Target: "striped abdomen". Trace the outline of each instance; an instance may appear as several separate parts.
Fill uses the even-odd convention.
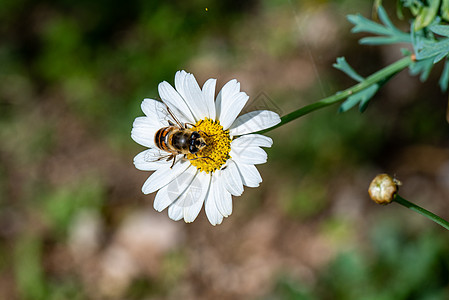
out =
[[[173,126],[168,126],[170,127],[165,127],[158,130],[155,135],[155,144],[158,148],[167,152],[178,154],[185,154],[189,153],[189,140],[192,133],[190,130],[182,130],[177,127]]]

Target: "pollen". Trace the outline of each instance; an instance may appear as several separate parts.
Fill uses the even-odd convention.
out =
[[[195,166],[199,170],[209,173],[219,169],[223,166],[230,157],[230,147],[231,139],[228,130],[223,130],[223,128],[218,121],[214,121],[208,118],[206,118],[197,122],[190,130],[196,131],[206,140],[206,145],[202,150],[195,154],[187,154],[185,158],[189,159],[191,164]]]

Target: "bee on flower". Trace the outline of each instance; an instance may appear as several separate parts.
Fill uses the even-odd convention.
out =
[[[196,219],[204,203],[206,215],[212,225],[220,224],[224,218],[232,214],[232,196],[240,196],[243,192],[243,186],[256,187],[261,183],[262,179],[255,165],[267,162],[267,153],[260,147],[269,147],[273,144],[271,138],[258,134],[251,133],[272,127],[280,122],[280,116],[273,111],[259,110],[238,116],[249,99],[248,95],[240,90],[240,83],[234,79],[226,83],[215,98],[216,79],[208,79],[201,89],[193,75],[184,71],[178,71],[175,76],[175,88],[165,81],[159,84],[158,90],[162,102],[152,99],[144,99],[141,106],[145,116],[136,118],[133,124],[131,136],[137,143],[149,148],[135,156],[134,163],[138,170],[155,171],[146,181],[141,189],[144,194],[157,192],[154,202],[154,208],[159,212],[168,207],[168,214],[171,219],[192,222]]]

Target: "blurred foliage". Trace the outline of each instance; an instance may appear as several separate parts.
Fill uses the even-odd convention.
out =
[[[62,93],[59,101],[64,101],[79,114],[93,125],[101,135],[111,135],[110,140],[116,144],[128,140],[129,127],[140,108],[135,105],[136,101],[145,97],[157,97],[157,83],[172,78],[175,71],[183,67],[183,62],[193,55],[202,39],[208,36],[216,38],[227,35],[228,25],[252,3],[238,4],[231,1],[212,3],[203,0],[191,1],[187,4],[182,1],[159,2],[155,1],[131,1],[123,2],[93,1],[23,1],[2,1],[0,12],[3,16],[0,29],[0,33],[3,37],[0,47],[0,61],[4,62],[0,73],[9,78],[13,75],[31,80],[39,84],[35,88]],[[6,97],[6,103],[16,103],[15,99]]]
[[[415,0],[398,0],[398,15],[403,18],[402,9],[407,8],[415,18],[414,27],[415,31],[420,30],[428,26],[432,23],[437,19],[440,18],[447,22],[449,19],[449,0],[429,0],[425,1]]]
[[[89,266],[86,278],[70,258],[70,233],[81,210],[91,211],[106,228],[100,251],[105,250],[119,229],[121,218],[128,212],[142,207],[139,188],[142,179],[133,168],[132,157],[140,148],[129,139],[133,118],[142,114],[139,104],[143,97],[158,97],[157,84],[167,79],[172,84],[175,71],[189,67],[192,60],[203,53],[216,55],[225,68],[254,71],[245,62],[254,58],[254,47],[264,49],[256,61],[263,68],[256,68],[254,79],[241,78],[254,84],[264,72],[274,84],[281,81],[271,69],[283,69],[272,62],[295,60],[307,50],[318,58],[315,68],[319,69],[324,62],[327,70],[334,57],[328,58],[329,47],[323,50],[311,48],[298,35],[302,13],[327,5],[344,20],[344,6],[354,9],[371,5],[357,0],[285,1],[274,0],[230,1],[142,1],[2,0],[0,4],[0,229],[0,299],[89,299],[93,293],[87,289],[95,266]],[[391,144],[392,132],[399,130],[404,145],[414,142],[444,143],[448,132],[436,93],[416,92],[419,104],[399,107],[405,118],[399,124],[392,118],[399,108],[391,104],[389,113],[375,105],[362,116],[353,110],[341,115],[331,108],[307,117],[307,121],[289,125],[276,131],[274,147],[268,150],[271,166],[279,168],[278,177],[261,189],[245,192],[255,197],[246,200],[250,208],[250,219],[260,213],[269,187],[281,186],[280,201],[274,204],[292,223],[305,223],[319,216],[324,239],[346,239],[358,229],[352,223],[325,215],[330,205],[330,186],[323,187],[323,183],[377,160]],[[441,236],[431,232],[407,232],[394,230],[395,225],[374,232],[371,240],[361,243],[370,247],[342,254],[320,271],[316,284],[309,284],[289,275],[279,280],[273,298],[294,299],[354,299],[360,291],[380,290],[385,299],[391,296],[439,299],[448,294],[442,287],[447,285],[448,249]],[[155,277],[138,273],[120,299],[164,298],[176,287],[181,285],[181,291],[214,289],[213,285],[193,273],[190,258],[182,248],[163,255],[159,261],[161,268]],[[315,84],[307,90],[281,91],[281,97],[267,85],[266,90],[279,106],[297,102],[299,93],[305,99],[319,99],[322,95]],[[202,239],[202,247],[219,248],[224,257],[231,256],[234,246],[227,250]],[[322,77],[332,85],[341,85],[339,76],[323,72]],[[209,232],[207,227],[190,233],[191,237],[207,239]],[[383,288],[388,278],[401,284],[390,293]],[[185,283],[188,279],[200,281],[193,288]],[[363,65],[378,66],[378,61],[363,61]],[[358,47],[354,54],[359,57],[361,51]],[[210,267],[205,258],[205,265],[197,268]]]
[[[46,299],[46,284],[42,267],[41,259],[42,253],[42,242],[39,237],[31,235],[29,236],[22,236],[20,240],[16,243],[15,256],[15,271],[18,288],[24,299]]]
[[[338,114],[333,109],[320,111],[320,113],[308,116],[307,122],[299,125],[288,125],[295,128],[289,130],[285,130],[285,135],[289,136],[293,130],[297,138],[291,139],[284,138],[282,145],[273,144],[274,149],[272,156],[277,160],[282,162],[286,165],[294,165],[298,167],[291,170],[301,170],[301,173],[314,173],[321,175],[328,173],[337,166],[348,168],[362,164],[371,158],[379,152],[382,142],[386,137],[387,129],[393,125],[387,122],[382,124],[379,122],[376,127],[371,125],[377,121],[373,119],[375,115],[368,112],[362,119],[357,112],[350,111],[343,114]],[[365,133],[360,136],[360,132]],[[321,151],[316,151],[319,147]]]
[[[45,219],[48,220],[50,227],[55,229],[56,233],[61,233],[66,234],[67,231],[72,224],[77,213],[83,210],[91,210],[98,211],[101,207],[104,201],[105,195],[104,186],[94,178],[85,178],[77,182],[73,182],[43,193],[42,198],[39,204],[42,208],[45,215]]]
[[[303,179],[299,185],[287,184],[281,188],[282,208],[285,214],[300,220],[317,216],[326,207],[328,198],[326,189],[323,188],[321,183],[318,178],[311,176]]]
[[[356,248],[339,254],[329,265],[320,270],[315,282],[310,284],[288,275],[281,276],[273,294],[266,299],[299,299],[303,300],[316,299],[381,299],[385,300],[418,299],[448,299],[449,291],[446,285],[449,279],[449,248],[444,233],[412,231],[394,221],[385,219],[382,223],[372,229],[370,239],[367,244],[369,249]]]

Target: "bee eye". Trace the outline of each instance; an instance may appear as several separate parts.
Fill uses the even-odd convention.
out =
[[[193,139],[196,139],[200,137],[199,133],[195,131],[194,131],[191,136]]]

